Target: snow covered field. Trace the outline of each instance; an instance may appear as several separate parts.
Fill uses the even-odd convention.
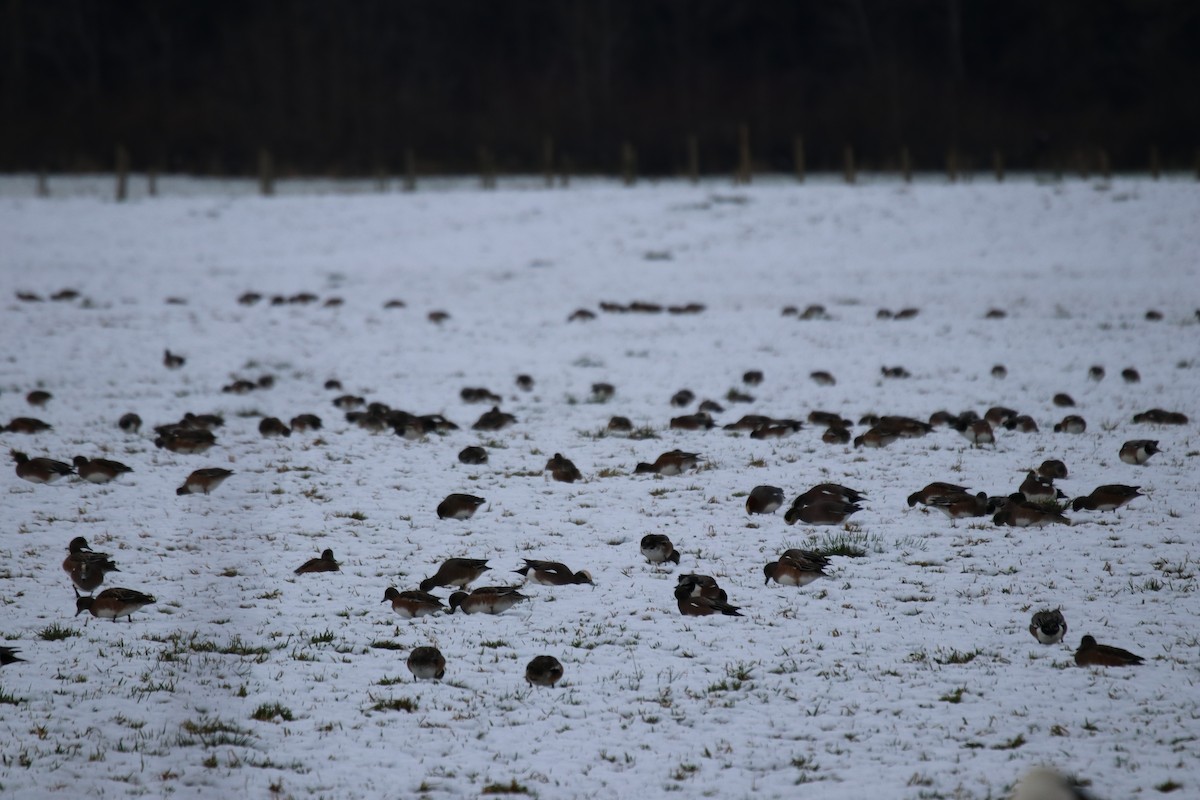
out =
[[[569,189],[256,197],[193,192],[113,204],[107,192],[40,199],[0,190],[0,423],[30,415],[53,424],[51,432],[0,434],[0,446],[60,460],[105,455],[135,470],[113,483],[35,485],[0,472],[0,640],[28,660],[0,669],[0,792],[6,797],[457,797],[506,792],[542,797],[1002,798],[1029,767],[1044,763],[1091,780],[1097,798],[1200,796],[1200,598],[1197,593],[1200,456],[1200,192],[1193,181],[828,185],[574,185]],[[1134,484],[1146,494],[1115,513],[1067,512],[1073,525],[1020,529],[908,507],[906,497],[935,479],[1006,495],[1047,458],[1063,459],[1071,474],[1057,484],[1071,498],[1104,484]],[[1040,433],[998,431],[996,447],[976,449],[948,427],[877,450],[825,444],[816,424],[778,441],[720,429],[747,412],[805,420],[811,410],[917,416],[1001,405],[1033,416]],[[593,573],[596,586],[526,586],[530,600],[499,616],[453,614],[403,621],[382,600],[386,588],[411,589],[450,556],[488,558],[493,570],[476,584],[516,583],[523,557],[556,560]],[[77,535],[120,565],[103,584],[154,593],[158,602],[119,623],[79,616],[62,560]],[[869,496],[846,528],[784,524],[783,515],[747,517],[744,494],[760,483],[783,487],[788,499],[822,480],[845,484]],[[350,425],[323,384],[332,378],[354,394],[418,414],[442,413],[461,429],[415,441]],[[763,585],[763,566],[789,547],[823,548],[836,540],[858,544],[865,556],[834,558],[829,578],[798,588]],[[678,572],[713,574],[745,617],[681,617],[672,593]],[[200,456],[157,450],[151,428],[191,412],[223,414],[215,448]],[[1085,633],[1146,656],[1140,668],[1076,668],[1072,653]],[[676,477],[632,475],[635,464],[676,448],[704,455],[702,470]],[[497,433],[470,430],[487,405],[463,403],[462,387],[488,387],[518,423]],[[445,680],[415,683],[404,664],[411,648],[432,643],[447,657]],[[1061,606],[1070,629],[1062,645],[1039,645],[1027,630],[1032,612]],[[309,412],[324,419],[324,430],[264,440],[258,421]],[[725,406],[711,431],[668,431],[668,421],[710,398]],[[666,533],[683,555],[679,567],[654,568],[638,552],[645,533]],[[211,496],[176,496],[175,487],[200,466],[235,470]],[[555,689],[528,687],[523,668],[538,654],[556,655],[566,675]],[[470,521],[438,520],[434,508],[451,491],[488,500]],[[705,305],[699,314],[600,313],[601,301]],[[1116,451],[1128,439],[1158,439],[1163,452],[1141,467],[1120,462]],[[550,482],[542,468],[559,451],[584,472],[578,484]],[[1189,415],[1185,426],[1133,425],[1132,415],[1155,406]],[[295,576],[291,570],[330,547],[341,572]],[[613,414],[652,429],[656,439],[602,434]],[[222,386],[270,374],[275,386],[236,396]],[[486,466],[461,465],[456,453],[478,443],[490,452]],[[1087,419],[1082,435],[1051,432],[1068,412]],[[140,435],[120,431],[116,420],[131,410],[146,420]],[[820,303],[829,318],[802,320],[781,311]],[[877,309],[920,308],[914,319],[876,319]],[[24,402],[36,387],[54,394],[41,410]],[[269,304],[303,291],[320,298],[311,304]],[[684,387],[698,396],[686,410],[668,403]],[[164,369],[164,349],[187,357],[182,370]],[[597,381],[617,387],[607,403],[591,399]],[[883,379],[882,367],[905,366],[911,378]],[[567,322],[578,307],[597,311],[596,320]],[[266,295],[253,307],[236,302],[249,289]],[[809,380],[814,369],[834,374],[833,387]],[[749,369],[763,370],[761,386],[741,385]],[[754,395],[753,403],[728,402],[731,388]],[[1059,391],[1075,398],[1074,410],[1051,403]],[[513,383],[521,372],[537,381],[529,393]],[[67,287],[80,299],[48,300]]]

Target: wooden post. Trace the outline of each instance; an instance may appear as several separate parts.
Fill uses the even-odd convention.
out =
[[[380,193],[387,193],[389,181],[387,167],[382,159],[376,159],[375,170],[374,168],[375,185],[376,191]]]
[[[1196,179],[1200,182],[1200,148],[1197,148],[1194,154],[1194,168]]]
[[[690,183],[695,184],[699,183],[699,162],[698,141],[697,136],[693,134],[686,137],[687,172]]]
[[[493,157],[489,148],[481,145],[478,149],[478,158],[481,177],[481,187],[484,189],[494,189],[496,185],[495,165]]]
[[[1091,165],[1090,164],[1090,156],[1088,152],[1084,150],[1079,150],[1076,154],[1077,163],[1081,179],[1085,181],[1090,178]]]
[[[998,183],[1002,183],[1005,179],[1005,166],[1002,152],[998,149],[994,149],[992,155],[993,167],[996,179]]]
[[[147,189],[149,197],[157,197],[157,184],[159,169],[157,164],[153,164],[148,168],[147,177]]]
[[[554,184],[554,143],[552,137],[547,136],[543,138],[542,149],[542,157],[544,180],[546,188],[553,188]]]
[[[633,146],[629,141],[623,143],[621,151],[621,165],[622,179],[625,186],[633,186],[636,182],[636,174],[637,170],[636,159],[636,152]]]
[[[736,184],[749,184],[752,179],[752,173],[749,129],[747,124],[743,123],[738,127],[738,166],[734,182]]]
[[[1099,147],[1096,154],[1098,165],[1098,170],[1102,178],[1106,181],[1111,180],[1111,169],[1109,157],[1105,148]]]
[[[953,148],[947,149],[946,162],[946,168],[949,182],[954,183],[958,181],[958,161],[956,152]]]
[[[912,168],[910,152],[907,146],[902,147],[900,156],[901,162],[901,170],[903,179],[905,183],[911,183],[912,177]]]
[[[261,196],[272,196],[274,193],[274,171],[273,158],[271,152],[265,147],[259,149],[258,158],[258,164],[260,191]]]
[[[793,149],[794,163],[797,182],[802,183],[805,181],[806,173],[804,141],[802,137],[796,136],[794,139]]]
[[[561,160],[560,185],[561,188],[566,188],[569,186],[570,176],[573,166],[573,162],[569,156],[564,155]]]
[[[130,160],[128,151],[124,146],[118,145],[116,149],[116,202],[124,202],[128,197],[128,175],[130,167]]]
[[[1158,146],[1151,146],[1149,154],[1151,175],[1154,180],[1159,180],[1161,173],[1161,167]]]
[[[45,169],[39,169],[36,178],[36,195],[41,198],[46,198],[50,196],[50,192],[48,184],[48,177]]]
[[[414,192],[417,186],[416,175],[416,163],[414,150],[410,147],[404,149],[404,169],[403,190],[406,192]]]
[[[847,184],[854,184],[856,181],[856,171],[854,153],[852,145],[846,144],[844,147],[844,179]]]

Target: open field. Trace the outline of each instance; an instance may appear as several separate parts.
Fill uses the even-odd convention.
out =
[[[0,447],[58,459],[103,455],[134,468],[112,484],[24,482],[9,465],[0,475],[0,640],[28,660],[0,670],[0,792],[5,796],[459,797],[502,792],[544,797],[1002,798],[1028,767],[1047,763],[1090,780],[1099,799],[1200,794],[1200,542],[1200,321],[1200,192],[1192,181],[1057,184],[652,186],[573,185],[570,189],[260,197],[196,193],[114,204],[106,196],[32,198],[0,186],[0,422],[31,415],[54,425],[41,434],[0,433]],[[1067,510],[1072,525],[1021,529],[909,507],[905,497],[936,479],[1001,496],[1048,458],[1063,459],[1071,474],[1057,485],[1072,499],[1102,484],[1136,484],[1146,494],[1114,513]],[[819,425],[767,442],[720,429],[746,412],[803,419],[812,411],[928,416],[999,405],[1033,416],[1039,433],[998,432],[995,447],[975,448],[948,427],[877,450],[822,443]],[[403,621],[381,602],[386,588],[411,589],[453,555],[490,559],[482,584],[518,583],[522,558],[554,559],[593,573],[596,586],[526,586],[530,600],[499,616],[453,614]],[[153,593],[158,601],[120,624],[78,615],[62,560],[77,535],[120,565],[104,584]],[[760,483],[782,487],[789,499],[822,480],[853,486],[869,498],[846,526],[817,527],[744,512],[745,493]],[[418,414],[442,413],[461,429],[412,441],[350,425],[323,384],[332,378],[350,393]],[[829,577],[801,588],[763,585],[763,566],[789,547],[821,548],[858,547],[863,557],[834,557]],[[745,616],[681,617],[672,595],[678,572],[713,574]],[[200,456],[155,448],[153,428],[188,412],[223,414],[215,448]],[[683,387],[725,406],[713,431],[668,430],[672,395]],[[1085,633],[1144,655],[1138,668],[1076,668],[1071,655]],[[700,470],[675,477],[633,475],[634,465],[676,448],[704,455]],[[462,387],[488,387],[518,422],[495,433],[470,429],[490,404],[464,404]],[[442,683],[414,682],[403,662],[414,646],[436,644],[449,662]],[[1059,606],[1070,628],[1062,645],[1039,645],[1027,630],[1032,612]],[[266,440],[257,431],[261,417],[319,414],[323,430]],[[666,533],[682,554],[678,568],[647,565],[638,544],[646,533]],[[212,495],[176,496],[175,487],[200,466],[235,471]],[[540,653],[558,657],[566,675],[555,689],[528,687],[524,664]],[[439,520],[433,509],[451,491],[487,498],[472,520]],[[601,301],[704,305],[700,314],[600,313]],[[1129,439],[1158,439],[1162,452],[1140,467],[1120,462],[1116,452]],[[549,482],[543,466],[558,451],[583,470],[577,484]],[[294,576],[293,568],[332,547],[341,572]],[[1188,415],[1188,425],[1133,424],[1133,415],[1155,406]],[[467,445],[484,445],[490,463],[467,467],[455,457]],[[1053,425],[1071,412],[1087,419],[1084,434],[1053,433]],[[235,396],[221,387],[266,375],[275,385]],[[611,415],[630,417],[641,437],[607,435]],[[802,320],[781,310],[823,303],[828,318]],[[919,308],[915,319],[877,319],[877,309]],[[54,394],[45,408],[30,408],[24,395],[37,387]],[[139,435],[115,423],[131,410],[146,420]],[[163,368],[164,349],[187,357],[181,370]],[[605,403],[591,396],[597,381],[617,388]],[[911,377],[883,379],[883,367],[905,366]],[[836,386],[814,384],[813,370],[832,372]],[[578,307],[597,312],[595,320],[567,322]],[[741,385],[749,369],[763,370],[761,386]],[[236,302],[249,289],[266,295],[254,306]],[[305,291],[317,302],[271,305]],[[1060,391],[1075,398],[1074,410],[1052,404]],[[513,383],[524,372],[537,382],[527,393]],[[65,287],[81,297],[50,302]]]

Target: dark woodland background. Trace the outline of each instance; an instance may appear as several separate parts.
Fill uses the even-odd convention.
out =
[[[213,174],[253,173],[260,148],[269,148],[281,174],[347,175],[399,170],[409,147],[425,172],[473,172],[480,146],[490,149],[501,172],[539,172],[548,136],[558,157],[580,172],[616,173],[623,142],[635,145],[640,172],[674,175],[686,168],[685,140],[695,135],[704,172],[732,171],[737,157],[738,125],[747,125],[756,168],[789,171],[797,136],[801,136],[810,169],[840,169],[844,146],[851,145],[862,168],[893,169],[904,146],[919,167],[940,168],[950,150],[983,167],[998,150],[1012,168],[1049,168],[1102,149],[1115,169],[1146,169],[1152,147],[1166,167],[1193,169],[1200,142],[1200,0],[328,0],[0,0],[0,87],[4,118],[0,131],[0,170],[111,170],[117,145],[131,152],[134,168]]]

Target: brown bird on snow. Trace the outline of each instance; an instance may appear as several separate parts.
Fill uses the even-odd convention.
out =
[[[1144,658],[1121,648],[1097,643],[1094,637],[1085,634],[1074,657],[1077,666],[1130,666],[1139,665],[1144,662]]]
[[[228,469],[212,467],[199,469],[192,472],[185,481],[176,491],[176,495],[199,494],[209,494],[234,473]]]
[[[332,549],[326,549],[322,552],[321,557],[310,559],[295,570],[295,574],[300,574],[339,571],[341,565],[334,558]]]

